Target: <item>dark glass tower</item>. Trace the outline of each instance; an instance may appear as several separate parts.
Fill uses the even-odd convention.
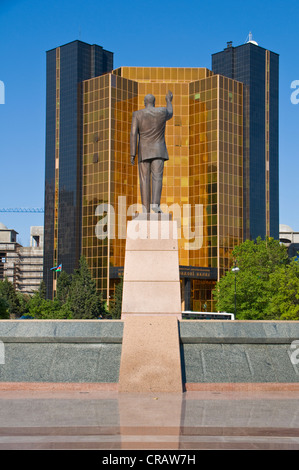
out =
[[[279,69],[279,59],[278,55],[259,46],[250,38],[249,42],[237,47],[233,47],[231,42],[227,44],[227,48],[222,51],[212,55],[212,69],[214,73],[223,75],[244,83],[244,138],[243,143],[244,165],[244,201],[244,239],[255,239],[259,236],[264,237],[269,235],[279,240],[279,195],[278,162],[279,153],[278,144],[279,111],[278,104]]]
[[[113,69],[113,53],[105,50],[101,46],[87,44],[80,41],[75,41],[47,52],[46,131],[45,199],[45,219],[44,224],[45,232],[44,255],[44,280],[47,286],[47,296],[51,298],[56,287],[56,272],[50,271],[52,267],[62,264],[64,271],[70,273],[77,267],[81,249],[81,219],[82,167],[83,105],[81,85],[83,81],[103,74]]]

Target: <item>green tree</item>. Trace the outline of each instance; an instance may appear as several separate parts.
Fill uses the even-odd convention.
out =
[[[10,316],[20,317],[22,311],[18,294],[17,294],[13,285],[6,277],[4,280],[0,282],[0,298],[4,299],[8,306],[8,313],[10,317],[12,317]]]
[[[111,303],[111,306],[109,306],[109,314],[111,315],[112,319],[120,319],[121,317],[122,304],[123,286],[123,278],[122,276],[120,280],[117,284],[115,288],[115,292],[114,297]]]
[[[19,299],[20,309],[20,316],[27,315],[28,313],[29,305],[31,300],[31,296],[30,295],[17,292],[17,295]]]
[[[277,266],[287,265],[289,261],[287,249],[284,245],[281,245],[279,241],[272,238],[266,238],[264,241],[260,236],[254,241],[250,241],[248,240],[233,249],[233,256],[240,270],[244,271],[248,269],[263,279],[268,279],[270,274],[277,268]]]
[[[28,315],[33,318],[38,319],[68,319],[72,318],[72,314],[69,308],[68,308],[63,305],[56,299],[53,300],[45,299],[41,296],[38,290],[31,298],[29,303],[28,310]]]
[[[95,280],[92,277],[85,257],[81,256],[78,270],[73,273],[68,300],[69,307],[72,313],[72,317],[75,319],[96,319],[105,313],[105,311],[102,296],[97,292]]]
[[[285,268],[289,263],[286,246],[280,245],[279,241],[269,238],[265,240],[259,238],[255,241],[246,241],[234,249],[232,254],[235,262],[240,270],[236,273],[229,271],[218,282],[214,291],[214,297],[216,301],[216,308],[220,311],[234,312],[235,290],[235,279],[236,281],[236,293],[237,315],[237,319],[253,319],[257,320],[267,318],[273,318],[273,312],[269,307],[271,298],[273,294],[273,283],[271,289],[270,276],[279,268]]]
[[[294,259],[288,265],[279,267],[275,272],[270,275],[270,290],[272,294],[270,299],[269,310],[273,317],[283,320],[299,320],[299,262]]]
[[[4,298],[0,298],[0,319],[9,319],[8,306],[8,305],[5,299]]]
[[[68,300],[70,294],[70,290],[72,282],[72,277],[64,271],[61,271],[61,272],[58,277],[57,282],[57,299],[62,303],[60,304],[65,304]]]
[[[41,298],[46,299],[46,285],[44,281],[42,280],[40,283],[39,289],[39,293],[41,297]]]

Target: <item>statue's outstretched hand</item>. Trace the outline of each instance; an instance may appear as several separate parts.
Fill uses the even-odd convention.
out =
[[[171,91],[168,91],[168,94],[166,96],[166,101],[170,101],[171,102],[173,98],[173,95]]]

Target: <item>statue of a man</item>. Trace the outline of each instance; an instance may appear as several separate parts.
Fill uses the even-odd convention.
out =
[[[150,94],[144,97],[145,108],[137,111],[133,113],[130,141],[131,164],[134,165],[137,147],[138,134],[139,135],[138,150],[138,162],[140,185],[141,199],[144,210],[148,213],[152,210],[157,213],[162,212],[160,208],[160,203],[162,188],[164,161],[169,159],[165,141],[165,133],[166,121],[172,118],[173,113],[172,102],[173,96],[170,90],[166,96],[167,107],[155,107],[155,97]]]

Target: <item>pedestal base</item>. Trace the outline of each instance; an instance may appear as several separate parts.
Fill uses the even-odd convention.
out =
[[[124,320],[124,328],[119,383],[119,392],[141,393],[156,392],[182,392],[182,384],[178,319],[182,319],[177,234],[177,223],[171,220],[168,214],[142,214],[128,223],[127,232],[122,309],[122,320]]]
[[[178,320],[174,317],[168,316],[152,317],[147,315],[143,316],[139,316],[129,317],[125,318],[119,381],[119,392],[138,393],[147,393],[168,392],[182,393],[183,389],[181,373],[180,346],[179,341]]]
[[[128,223],[124,271],[124,276],[122,310],[122,320],[130,315],[148,314],[153,315],[172,315],[181,320],[181,300],[177,232],[177,222],[170,220],[168,214],[142,214]]]

